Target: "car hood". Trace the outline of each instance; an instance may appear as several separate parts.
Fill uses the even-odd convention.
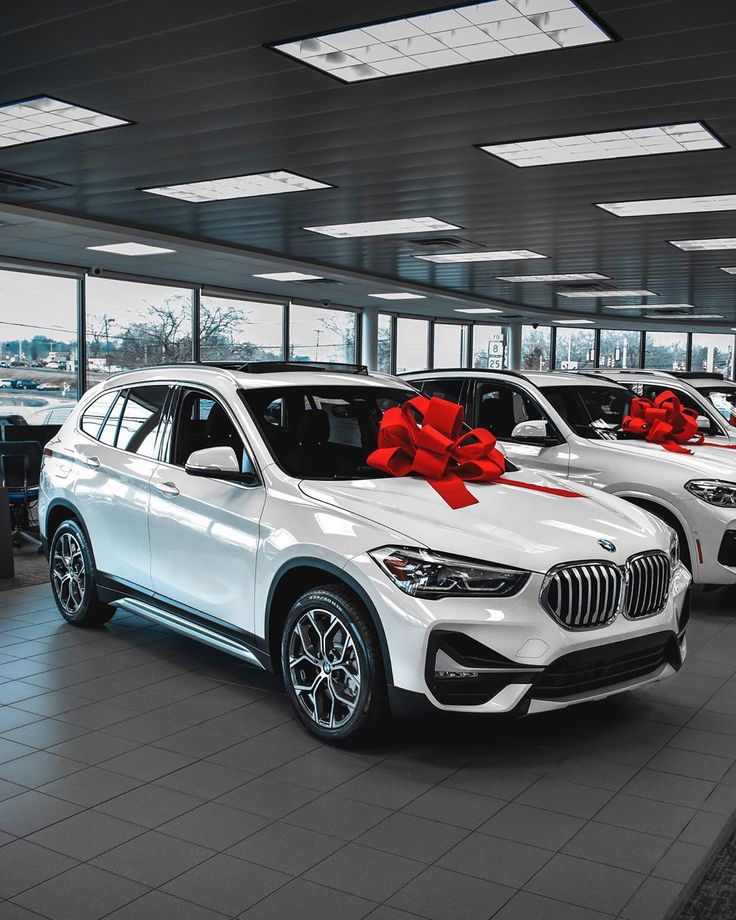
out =
[[[467,488],[479,502],[466,508],[453,510],[425,480],[413,477],[344,481],[301,481],[300,490],[310,498],[357,515],[405,536],[408,544],[428,547],[436,551],[544,572],[554,565],[572,561],[599,559],[623,564],[631,554],[654,549],[667,550],[670,544],[667,528],[651,516],[618,498],[596,490],[542,477],[528,470],[509,474],[497,483],[468,483]],[[582,497],[570,498],[514,486],[505,480],[513,480],[555,488],[568,487],[581,493]],[[617,549],[612,553],[601,546],[599,540],[611,541]]]
[[[618,441],[590,441],[590,443],[608,450],[616,451],[618,455],[624,454],[634,459],[644,459],[664,463],[669,470],[678,469],[682,471],[683,483],[694,478],[718,478],[736,482],[736,448],[687,445],[691,453],[682,453],[665,450],[661,445],[641,440],[631,439]]]

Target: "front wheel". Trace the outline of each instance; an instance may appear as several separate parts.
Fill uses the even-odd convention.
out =
[[[98,597],[95,583],[96,573],[92,551],[84,532],[75,520],[65,520],[59,525],[52,538],[49,554],[50,576],[52,591],[58,610],[67,621],[75,625],[85,627],[102,625],[115,614],[114,608],[102,604]]]
[[[335,584],[306,591],[296,602],[287,617],[281,643],[281,664],[287,691],[301,721],[317,737],[335,743],[355,742],[373,736],[384,725],[388,712],[385,673],[380,645],[373,624],[363,606],[341,585]]]

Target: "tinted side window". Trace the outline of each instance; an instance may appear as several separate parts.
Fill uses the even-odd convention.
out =
[[[531,420],[548,420],[536,403],[523,391],[502,382],[487,382],[478,384],[476,391],[477,415],[477,425],[488,429],[499,439],[511,439],[513,428],[519,423]]]
[[[169,387],[162,385],[133,387],[128,394],[121,420],[116,444],[118,448],[151,458],[156,457],[156,440]]]
[[[210,447],[221,446],[229,446],[233,448],[244,471],[250,471],[250,460],[243,467],[244,447],[242,439],[229,414],[220,403],[207,394],[195,391],[188,391],[183,394],[178,415],[172,462],[177,465],[184,466],[191,453]]]
[[[105,444],[114,445],[118,429],[120,418],[125,402],[125,392],[120,392],[117,399],[104,423],[98,439]]]
[[[97,438],[102,424],[119,391],[113,390],[104,393],[92,402],[89,407],[85,410],[81,418],[80,427],[83,432],[93,438]]]
[[[421,381],[420,386],[421,391],[427,398],[438,397],[456,403],[460,403],[463,390],[463,385],[465,381],[462,379],[439,378],[441,379]]]

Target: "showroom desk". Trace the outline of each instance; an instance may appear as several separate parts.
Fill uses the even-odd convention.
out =
[[[6,488],[0,487],[0,578],[10,578],[14,577],[14,564],[11,527],[11,521],[8,492]]]

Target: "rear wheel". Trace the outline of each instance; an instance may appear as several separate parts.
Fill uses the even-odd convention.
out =
[[[92,551],[83,530],[75,520],[66,520],[59,525],[52,538],[49,555],[51,587],[55,602],[62,616],[72,624],[86,627],[103,625],[115,614],[114,608],[102,604],[97,596],[96,583],[96,573]]]
[[[281,644],[281,662],[286,688],[301,721],[317,737],[335,743],[355,742],[373,736],[384,725],[388,712],[385,674],[379,640],[369,616],[353,596],[338,583],[306,591],[297,601],[287,617]]]

